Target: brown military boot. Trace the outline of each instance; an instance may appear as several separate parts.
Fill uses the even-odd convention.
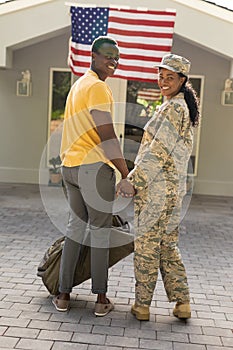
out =
[[[140,320],[148,321],[150,317],[149,306],[139,306],[135,304],[133,305],[132,305],[131,309],[131,313],[136,316],[137,319]]]
[[[190,303],[188,302],[185,303],[177,302],[173,310],[173,315],[181,319],[186,319],[191,318],[191,312]]]

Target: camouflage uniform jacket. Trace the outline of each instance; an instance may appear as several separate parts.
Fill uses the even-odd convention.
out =
[[[140,147],[135,162],[135,166],[128,176],[129,180],[134,185],[139,195],[141,190],[147,189],[149,193],[151,189],[155,190],[154,186],[158,187],[158,183],[165,180],[176,183],[176,191],[184,193],[186,190],[186,181],[188,162],[192,151],[193,143],[193,129],[190,121],[189,112],[183,93],[179,93],[170,99],[165,101],[144,128],[144,133]],[[179,187],[177,189],[177,182]]]

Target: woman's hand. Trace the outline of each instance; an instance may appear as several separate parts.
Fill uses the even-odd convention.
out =
[[[116,191],[117,195],[121,195],[123,197],[129,198],[134,196],[136,193],[136,192],[132,184],[126,179],[122,179],[117,185],[116,187]]]

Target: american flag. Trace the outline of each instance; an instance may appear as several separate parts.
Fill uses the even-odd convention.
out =
[[[109,35],[117,41],[120,52],[120,58],[118,67],[113,76],[130,80],[137,80],[153,82],[157,79],[157,73],[154,66],[157,62],[160,62],[163,56],[171,52],[176,11],[162,11],[122,9],[99,7],[81,7],[71,6],[72,36],[70,50],[70,57],[69,62],[72,70],[75,75],[82,75],[90,66],[91,56],[90,54],[92,41],[99,36]]]

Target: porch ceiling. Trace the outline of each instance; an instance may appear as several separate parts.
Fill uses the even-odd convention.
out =
[[[70,28],[69,6],[65,6],[65,0],[19,0],[15,1],[8,1],[5,3],[0,3],[0,40],[1,44],[0,57],[0,67],[5,68],[12,66],[12,54],[13,50],[24,47],[49,38],[59,35]],[[190,42],[198,46],[204,47],[208,50],[212,51],[233,61],[233,46],[229,44],[233,30],[233,11],[213,5],[211,1],[199,0],[161,0],[153,0],[153,8],[157,9],[172,8],[176,9],[177,13],[176,21],[174,30],[177,35]],[[108,0],[96,0],[96,6],[109,6]],[[143,6],[151,8],[152,0],[144,0]],[[132,0],[124,0],[124,4],[132,7]],[[112,0],[112,2],[117,4],[119,0]],[[138,4],[136,0],[134,8]],[[214,0],[215,3],[222,0]],[[72,2],[78,5],[77,1]]]

